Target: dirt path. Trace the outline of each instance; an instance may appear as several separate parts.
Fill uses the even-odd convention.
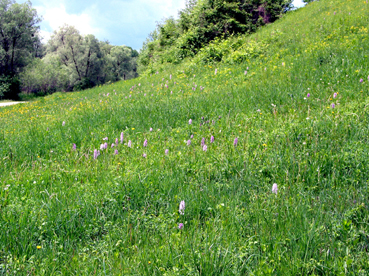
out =
[[[22,103],[26,103],[24,102],[3,102],[5,103],[0,103],[0,107],[5,106],[6,106]]]

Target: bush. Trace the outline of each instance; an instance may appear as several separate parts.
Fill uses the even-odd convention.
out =
[[[148,68],[149,64],[156,64],[152,67],[156,67],[158,63],[177,63],[186,58],[200,54],[199,61],[206,64],[223,60],[229,53],[228,47],[234,47],[238,49],[241,45],[220,45],[220,41],[238,34],[242,34],[255,32],[259,27],[275,21],[287,10],[291,7],[292,0],[255,0],[251,1],[223,0],[203,0],[205,1],[191,2],[192,4],[184,10],[180,12],[180,18],[176,21],[171,18],[166,20],[162,23],[158,24],[157,29],[152,33],[157,34],[146,41],[143,47],[139,61],[141,72]],[[238,51],[234,56],[229,59],[230,62],[241,62],[250,56],[253,56],[258,53],[253,50],[249,53],[250,48]],[[216,43],[204,49],[211,41],[216,41]],[[241,40],[234,40],[238,42]]]
[[[60,64],[56,56],[47,56],[41,60],[40,59],[36,59],[29,65],[25,68],[25,71],[20,74],[20,77],[22,85],[22,92],[26,94],[36,94],[40,96],[53,93],[59,90],[69,90],[70,86],[68,74],[67,70]]]
[[[0,76],[0,99],[6,99],[17,100],[18,98],[18,94],[20,91],[20,84],[19,80],[17,76],[1,75]]]
[[[266,51],[268,44],[266,44],[262,42],[259,43],[254,41],[250,41],[241,48],[239,50],[233,51],[228,55],[224,61],[230,64],[238,64],[246,61],[247,60],[259,57],[261,55]]]

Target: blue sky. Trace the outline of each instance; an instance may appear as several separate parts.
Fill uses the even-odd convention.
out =
[[[41,34],[46,42],[54,30],[58,30],[60,26],[66,23],[74,26],[83,34],[93,34],[100,40],[107,40],[114,45],[127,45],[137,50],[141,49],[143,43],[146,39],[149,33],[154,30],[157,22],[171,16],[178,17],[178,11],[185,7],[185,0],[31,0],[32,5],[43,18],[41,25]],[[299,7],[303,5],[302,0],[294,0],[294,6]],[[17,0],[18,3],[26,2],[26,0]]]

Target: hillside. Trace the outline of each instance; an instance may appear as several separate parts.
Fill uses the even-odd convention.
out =
[[[177,65],[161,64],[154,74],[74,93],[57,93],[26,104],[0,108],[0,275],[367,275],[369,268],[369,188],[369,120],[369,76],[368,55],[369,4],[363,0],[320,0],[290,13],[274,23],[263,27],[254,34],[215,41],[192,58]],[[222,56],[214,63],[213,52]]]
[[[233,36],[249,34],[256,32],[260,27],[274,22],[284,16],[285,12],[292,7],[292,0],[256,0],[250,1],[228,0],[190,0],[185,2],[185,8],[179,11],[179,18],[175,19],[171,17],[160,22],[158,22],[155,30],[151,32],[149,36],[143,44],[138,61],[138,69],[141,73],[146,72],[154,73],[158,70],[158,66],[165,67],[169,64],[178,64],[194,56],[207,45],[212,42],[226,39]],[[218,61],[222,58],[219,52],[215,49],[211,49],[210,54],[213,59]],[[244,43],[234,44],[233,50]]]

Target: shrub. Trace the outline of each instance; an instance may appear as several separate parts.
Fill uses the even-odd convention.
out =
[[[10,76],[12,75],[0,75],[0,99],[4,98],[5,99],[17,100],[18,98],[18,94],[20,90],[20,85],[18,77],[16,75]]]
[[[199,53],[200,54],[199,61],[203,63],[209,63],[222,60],[227,53],[227,49],[217,43],[203,50],[210,42],[225,39],[234,35],[254,32],[261,26],[276,21],[287,10],[291,7],[292,0],[263,0],[245,1],[229,0],[225,1],[221,0],[206,0],[195,3],[193,0],[188,7],[180,12],[180,17],[177,21],[172,18],[167,19],[163,23],[159,23],[156,29],[144,45],[141,54],[139,61],[141,73],[151,63],[177,63],[188,57],[192,57]],[[235,62],[242,62],[248,55],[247,51],[238,51],[230,61]],[[239,45],[232,45],[239,49]],[[176,50],[173,49],[173,43]]]
[[[25,71],[20,74],[20,77],[22,85],[22,92],[28,94],[35,93],[41,95],[50,94],[59,90],[69,90],[71,86],[70,85],[68,70],[60,64],[56,56],[51,56],[49,55],[41,60],[36,58],[31,64],[26,67]]]

